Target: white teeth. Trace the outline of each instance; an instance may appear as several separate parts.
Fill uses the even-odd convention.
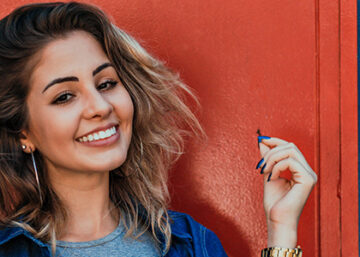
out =
[[[111,132],[110,129],[107,129],[105,133],[105,136],[103,137],[107,137],[111,136]]]
[[[99,137],[102,139],[106,137],[106,133],[104,131],[100,131],[99,133]]]
[[[106,130],[107,131],[100,131],[96,133],[91,134],[87,136],[85,136],[79,139],[80,142],[93,142],[91,141],[107,138],[115,134],[116,134],[116,130],[115,126],[111,128]]]

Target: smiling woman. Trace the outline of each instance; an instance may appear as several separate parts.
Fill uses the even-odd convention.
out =
[[[159,61],[150,56],[137,42],[110,22],[101,10],[93,6],[77,3],[44,3],[22,6],[0,21],[0,29],[3,33],[0,44],[0,76],[2,81],[0,93],[0,116],[1,150],[0,169],[1,180],[0,187],[1,224],[11,230],[3,230],[0,253],[9,256],[26,256],[39,247],[44,246],[49,250],[44,256],[58,252],[66,256],[60,242],[92,242],[105,237],[119,230],[124,231],[126,237],[142,237],[148,247],[146,254],[139,251],[139,255],[153,256],[179,251],[170,247],[176,240],[170,238],[180,229],[170,225],[170,220],[178,219],[182,222],[192,222],[189,216],[167,212],[168,193],[166,184],[167,171],[183,151],[184,125],[200,136],[202,130],[196,119],[183,100],[183,93],[193,96],[189,89],[179,80],[177,75],[169,70]],[[92,256],[103,256],[94,245]],[[11,238],[14,234],[26,234],[30,241],[21,237]],[[81,245],[71,248],[73,254],[82,249]],[[180,239],[184,232],[178,231]],[[21,242],[24,247],[16,248]],[[210,238],[216,238],[208,231]]]
[[[169,195],[167,187],[167,172],[183,152],[184,136],[191,134],[202,137],[204,133],[196,118],[187,105],[186,97],[198,102],[187,86],[183,84],[176,74],[150,55],[132,38],[109,21],[103,12],[94,6],[75,2],[65,3],[57,2],[26,5],[18,8],[0,21],[0,114],[0,207],[2,211],[0,218],[0,256],[200,256],[227,256],[216,234],[192,219],[189,215],[168,210]],[[264,175],[264,204],[268,225],[268,247],[262,251],[263,256],[301,256],[301,250],[296,247],[298,219],[308,196],[318,178],[295,145],[277,138],[259,137],[259,146],[262,157],[258,165]],[[292,173],[292,180],[286,180],[278,175],[289,167]],[[277,245],[284,248],[271,248]]]

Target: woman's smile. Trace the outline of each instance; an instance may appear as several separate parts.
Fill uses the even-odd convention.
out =
[[[111,127],[105,128],[101,130],[96,130],[96,132],[92,132],[87,134],[87,135],[77,138],[76,140],[86,146],[105,146],[110,145],[119,140],[120,136],[120,135],[117,130],[118,129],[118,125],[112,125]]]

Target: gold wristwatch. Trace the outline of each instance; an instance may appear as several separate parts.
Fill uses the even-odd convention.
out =
[[[302,251],[299,245],[297,248],[290,248],[272,247],[266,248],[261,251],[261,257],[302,257]]]

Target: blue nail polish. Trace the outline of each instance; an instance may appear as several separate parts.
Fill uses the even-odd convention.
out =
[[[271,178],[272,174],[272,172],[271,172],[267,180],[267,182],[269,182]]]
[[[264,136],[258,136],[258,142],[259,144],[262,140],[263,139],[269,139],[272,137]]]
[[[260,172],[260,174],[263,174],[264,172],[265,166],[266,168],[266,163],[265,163]]]
[[[262,158],[258,163],[256,167],[257,170],[261,165],[263,163],[264,159]]]

